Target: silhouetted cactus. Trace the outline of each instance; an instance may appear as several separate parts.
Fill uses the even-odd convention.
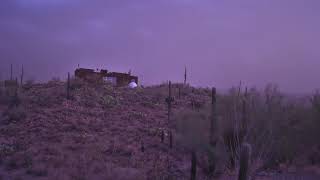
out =
[[[209,139],[210,147],[211,150],[209,152],[209,171],[211,175],[215,172],[216,167],[214,154],[213,150],[215,149],[217,143],[216,130],[217,123],[216,112],[216,89],[214,86],[212,89],[212,94],[211,109],[210,126],[210,135]]]
[[[240,166],[238,180],[249,180],[250,174],[250,169],[251,151],[251,145],[246,143],[245,142],[242,146],[241,150],[240,159]]]
[[[196,179],[196,172],[197,166],[196,168],[197,162],[196,164],[197,160],[196,153],[195,151],[192,151],[191,156],[191,178],[189,179],[194,180]]]
[[[9,106],[10,108],[14,107],[18,107],[20,103],[21,102],[19,97],[18,94],[18,80],[16,77],[15,81],[12,82],[14,82],[14,86],[10,87],[9,86],[10,90],[8,91],[13,91],[13,93],[11,92],[9,93],[10,99]]]
[[[320,94],[318,90],[311,98],[310,100],[314,109],[319,113],[320,113]]]
[[[68,73],[67,86],[67,99],[70,99],[70,73]]]
[[[248,118],[247,111],[247,100],[248,102],[247,87],[245,91],[244,98],[242,100],[242,112],[241,127],[244,132],[247,133]]]
[[[166,99],[166,102],[168,106],[168,121],[170,122],[171,111],[171,107],[172,103],[174,100],[174,98],[172,96],[171,81],[169,81],[169,95]]]
[[[184,79],[184,85],[186,85],[187,79],[187,68],[185,66]]]
[[[20,77],[20,84],[22,87],[23,83],[24,73],[24,69],[23,65],[22,65]]]
[[[215,128],[217,124],[216,119],[216,88],[213,87],[212,90],[212,96],[211,109],[210,126],[210,143],[211,145],[215,145],[216,142],[215,137]]]
[[[11,64],[10,76],[10,80],[13,80],[13,65]]]

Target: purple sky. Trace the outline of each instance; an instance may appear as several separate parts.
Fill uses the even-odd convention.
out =
[[[193,85],[214,86],[223,89],[238,84],[241,79],[245,84],[262,87],[269,82],[277,83],[282,90],[292,92],[308,92],[320,86],[320,0],[184,0],[42,0],[0,0],[0,75],[2,79],[9,76],[10,63],[14,63],[15,73],[24,64],[27,77],[39,80],[46,80],[52,77],[64,77],[68,71],[72,72],[78,63],[81,67],[98,68],[105,68],[111,71],[127,72],[131,68],[133,73],[139,76],[143,84],[153,84],[168,80],[177,81],[183,81],[184,64],[188,67],[190,81]]]

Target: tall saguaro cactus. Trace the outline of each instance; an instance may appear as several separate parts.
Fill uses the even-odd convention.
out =
[[[68,72],[67,86],[67,99],[70,99],[70,73]]]
[[[251,150],[252,152],[250,144],[246,143],[245,142],[242,146],[241,150],[240,159],[240,166],[238,180],[249,180],[250,176],[250,168]]]
[[[11,82],[13,79],[13,65],[11,64],[10,77]]]
[[[215,158],[214,152],[213,152],[215,148],[217,143],[216,130],[217,123],[216,110],[216,89],[214,86],[212,89],[212,94],[211,109],[210,126],[210,137],[209,141],[210,145],[209,158],[209,170],[212,176],[216,169]]]
[[[215,127],[217,123],[216,120],[217,119],[216,116],[216,89],[214,86],[212,89],[212,95],[211,106],[211,110],[210,127],[210,143],[211,145],[215,145],[216,141],[215,138],[216,140],[214,133],[215,135]]]
[[[20,85],[22,86],[23,85],[24,71],[24,66],[22,65],[20,79]]]
[[[242,113],[241,126],[241,130],[245,133],[243,134],[247,134],[248,119],[247,112],[247,107],[248,95],[247,88],[246,86],[245,95],[244,93],[244,98],[242,100]]]
[[[187,79],[187,69],[185,65],[184,79],[184,85],[186,85]]]
[[[170,123],[171,111],[172,103],[174,100],[174,98],[172,96],[171,81],[169,81],[169,95],[166,99],[166,102],[168,106],[168,120]]]
[[[194,180],[196,179],[196,168],[197,170],[196,163],[197,161],[196,152],[193,150],[191,154],[191,178],[189,179]]]

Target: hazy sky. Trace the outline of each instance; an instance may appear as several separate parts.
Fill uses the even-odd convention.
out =
[[[143,84],[153,84],[168,80],[177,81],[183,81],[184,65],[188,68],[189,81],[194,85],[213,86],[222,89],[238,84],[240,80],[249,85],[263,86],[269,82],[277,83],[282,90],[293,92],[306,92],[320,87],[320,0],[159,0],[18,0],[0,0],[0,67],[2,79],[9,76],[10,62],[14,65],[16,75],[23,63],[27,77],[39,80],[45,80],[55,76],[65,77],[68,72],[72,72],[77,66],[93,68],[105,68],[111,71],[127,72],[131,68],[133,73],[139,76]]]

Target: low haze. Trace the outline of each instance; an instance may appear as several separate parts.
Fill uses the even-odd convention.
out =
[[[137,1],[113,0],[104,1],[66,0],[0,0],[0,61],[1,79],[9,77],[10,63],[14,65],[15,76],[19,73],[22,63],[25,67],[26,76],[40,81],[47,80],[53,77],[66,77],[67,72],[71,72],[78,66],[92,68],[105,68],[111,71],[128,72],[130,68],[134,74],[138,75],[143,84],[156,84],[167,80],[178,81],[183,81],[184,66],[187,66],[190,83],[197,86],[215,86],[221,89],[225,89],[242,81],[249,86],[263,87],[266,83],[271,82],[278,84],[283,91],[292,92],[310,92],[319,87],[320,81],[320,20],[320,0],[268,0],[263,1],[251,0],[238,1],[222,0],[146,0]]]

